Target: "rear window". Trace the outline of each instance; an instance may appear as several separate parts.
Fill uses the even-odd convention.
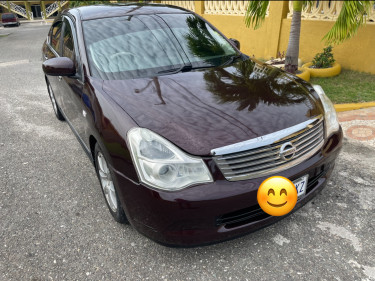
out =
[[[3,14],[2,17],[2,19],[14,19],[16,16],[13,14]]]

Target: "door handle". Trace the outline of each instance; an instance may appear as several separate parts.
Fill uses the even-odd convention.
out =
[[[62,76],[58,76],[59,81],[63,80],[62,79]]]

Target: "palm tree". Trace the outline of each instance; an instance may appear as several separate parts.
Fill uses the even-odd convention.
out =
[[[69,5],[71,8],[76,7],[91,5],[102,4],[109,1],[71,1],[70,0]]]
[[[375,1],[364,1],[348,0],[343,2],[342,8],[338,17],[335,23],[331,29],[323,38],[326,44],[338,44],[354,36],[360,27],[366,23],[366,17],[370,12]],[[293,13],[287,51],[285,59],[285,70],[293,74],[297,71],[298,67],[299,46],[301,22],[301,15],[303,7],[309,5],[313,5],[313,1],[293,1]],[[250,1],[245,16],[245,23],[247,27],[252,26],[256,29],[260,27],[265,18],[268,6],[270,1]]]
[[[86,1],[78,0],[76,1],[71,1],[70,0],[69,5],[71,8],[76,7],[92,5],[103,4],[108,4],[109,1],[108,0],[96,1]],[[140,0],[122,0],[121,3],[129,3],[140,2],[144,2]]]
[[[222,45],[215,39],[207,28],[206,23],[202,20],[197,17],[193,16],[189,16],[186,20],[187,25],[189,28],[189,33],[185,34],[184,36],[187,42],[190,51],[195,55],[205,60],[213,55],[226,55]]]
[[[283,72],[276,68],[270,68],[251,60],[247,60],[239,64],[234,64],[229,67],[215,68],[210,68],[205,71],[204,76],[207,85],[207,89],[213,93],[216,100],[219,104],[230,103],[235,103],[238,111],[246,110],[251,111],[257,108],[259,103],[276,106],[297,104],[303,102],[310,103],[308,93],[301,90],[298,84],[292,82],[290,75]]]

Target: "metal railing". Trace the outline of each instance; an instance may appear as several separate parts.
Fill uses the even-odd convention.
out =
[[[315,20],[322,20],[333,21],[337,20],[339,14],[342,8],[343,1],[313,1],[312,5],[307,5],[303,10],[301,15],[302,19]],[[375,8],[374,6],[369,15],[367,15],[367,22],[375,22]],[[293,10],[293,5],[292,1],[289,1],[289,12],[287,16],[288,18],[292,18]]]
[[[0,5],[6,8],[8,8],[8,2],[11,10],[11,11],[26,18],[33,20],[33,14],[31,11],[27,11],[26,9],[21,6],[18,5],[14,3],[9,1],[10,2],[4,1],[0,1]]]
[[[50,5],[46,8],[46,13],[45,15],[43,11],[42,14],[42,18],[45,19],[49,17],[59,10],[59,8],[64,6],[64,5],[68,4],[69,1],[64,1],[65,0],[61,1],[56,1]]]
[[[221,15],[233,15],[244,16],[246,13],[247,8],[249,3],[249,1],[204,1],[204,13],[206,14]],[[270,15],[269,14],[269,4],[268,6],[266,16]]]

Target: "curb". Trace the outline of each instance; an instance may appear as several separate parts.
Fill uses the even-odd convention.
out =
[[[53,23],[54,20],[50,20],[48,19],[46,20],[26,20],[20,21],[21,25],[24,24],[49,24]]]
[[[332,67],[326,68],[310,68],[310,67],[312,64],[312,62],[308,62],[303,65],[302,68],[306,68],[309,69],[311,77],[330,77],[337,76],[341,71],[341,66],[339,63],[335,62]]]
[[[299,74],[296,74],[296,76],[308,82],[310,81],[310,73],[309,69],[305,68],[300,68],[300,67],[297,69],[303,72]]]
[[[367,102],[365,103],[359,103],[341,104],[335,104],[334,106],[337,112],[349,111],[354,110],[371,107],[375,107],[375,102]]]
[[[33,25],[39,25],[37,24],[41,25],[46,24],[48,23],[44,21],[32,21],[34,22],[29,21],[27,22],[21,22],[21,25],[31,25],[35,24]]]

